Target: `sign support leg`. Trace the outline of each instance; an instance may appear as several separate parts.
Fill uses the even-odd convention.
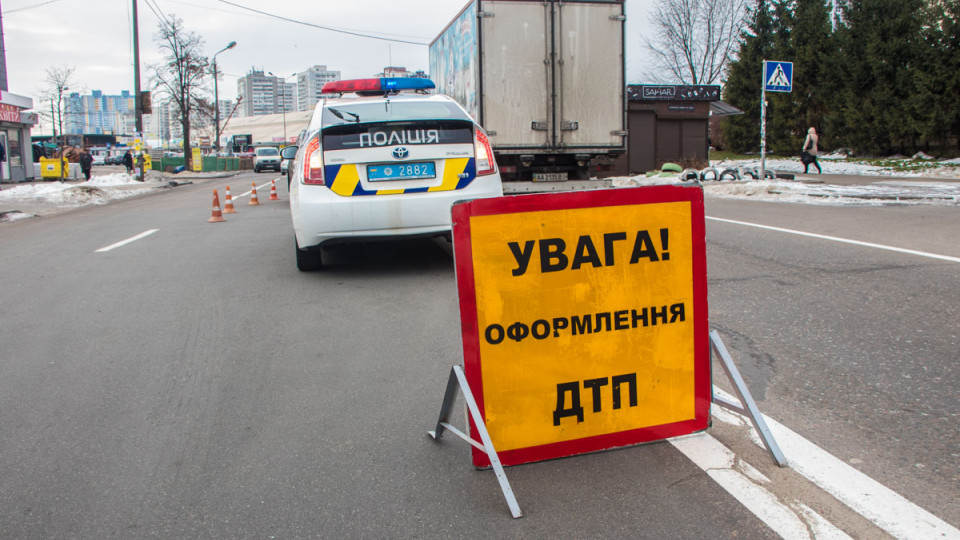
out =
[[[788,462],[768,427],[741,375],[734,363],[716,330],[710,330],[711,351],[716,352],[726,373],[734,388],[742,406],[715,394],[713,394],[712,401],[722,407],[748,417],[760,436],[765,446],[780,467],[788,466]]]
[[[521,518],[522,514],[498,456],[493,445],[463,371],[460,366],[453,366],[451,371],[437,424],[434,431],[428,431],[428,435],[435,440],[439,440],[444,431],[449,431],[475,447],[485,452],[489,458],[513,518]],[[450,416],[457,394],[458,387],[463,394],[470,416],[473,420],[482,443],[473,439],[450,424]]]

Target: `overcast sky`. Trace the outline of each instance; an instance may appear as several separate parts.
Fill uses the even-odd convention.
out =
[[[370,77],[389,65],[428,71],[428,44],[464,6],[467,0],[138,0],[142,89],[149,89],[149,65],[158,63],[162,57],[155,40],[159,19],[154,11],[183,18],[186,28],[204,39],[204,51],[209,57],[234,40],[238,46],[217,56],[218,70],[224,74],[218,89],[221,100],[236,97],[236,81],[254,68],[285,77],[318,64],[341,72],[343,78]],[[98,89],[110,95],[133,89],[132,0],[1,0],[9,92],[36,98],[51,66],[76,67],[71,88],[85,94]],[[627,0],[627,80],[631,83],[642,83],[643,49],[640,44],[653,0]],[[244,7],[297,21],[357,33],[393,38],[416,44],[383,41],[303,25],[250,11]]]

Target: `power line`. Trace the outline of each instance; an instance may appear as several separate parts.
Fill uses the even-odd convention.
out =
[[[28,10],[37,8],[53,3],[60,1],[61,0],[50,0],[31,6],[24,7],[5,10],[5,13],[10,13]]]
[[[219,2],[276,19],[319,29],[367,38],[416,45],[428,45],[428,42],[404,40],[379,36],[366,33],[351,31],[343,29],[319,25],[293,19],[247,7],[228,0],[218,0]]]
[[[146,4],[158,19],[165,29],[172,34],[176,33],[170,22],[165,14],[156,2],[152,0],[145,0]]]

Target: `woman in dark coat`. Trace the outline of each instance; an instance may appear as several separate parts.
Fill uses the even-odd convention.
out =
[[[87,150],[83,150],[81,154],[80,161],[79,159],[81,170],[85,177],[86,181],[90,181],[93,161],[93,156]]]
[[[127,174],[132,174],[133,170],[133,158],[130,150],[127,150],[122,159],[122,161],[125,166],[127,170]]]

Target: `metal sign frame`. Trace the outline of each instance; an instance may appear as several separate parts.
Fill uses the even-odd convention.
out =
[[[439,441],[445,431],[449,431],[473,446],[477,450],[487,454],[513,518],[521,518],[522,514],[517,501],[498,456],[481,417],[477,404],[461,367],[453,365],[448,381],[438,421],[433,431],[428,431],[428,435],[435,441]],[[450,417],[458,392],[462,392],[470,420],[482,442],[478,442],[458,429],[450,423]]]

